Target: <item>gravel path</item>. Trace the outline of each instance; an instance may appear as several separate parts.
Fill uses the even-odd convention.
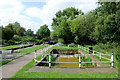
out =
[[[33,52],[29,54],[14,60],[5,65],[4,64],[1,68],[0,66],[0,73],[3,73],[1,74],[0,74],[1,78],[10,78],[11,77],[25,65],[31,61],[32,61],[32,60],[34,57],[34,52]],[[37,53],[40,53],[41,51],[42,50],[38,50]],[[43,52],[45,49],[44,47]],[[50,47],[52,47],[51,45]]]
[[[82,72],[93,73],[109,73],[118,72],[118,70],[114,68],[106,67],[100,67],[86,68],[75,68],[65,67],[67,68],[63,67],[65,68],[59,68],[53,67],[51,68],[47,67],[43,66],[45,67],[40,66],[36,66],[32,68],[31,68],[27,71],[25,72],[54,72],[67,73],[78,73]]]

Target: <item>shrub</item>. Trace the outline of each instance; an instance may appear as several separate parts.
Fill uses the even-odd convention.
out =
[[[77,47],[77,45],[73,43],[69,44],[70,47]]]
[[[58,38],[58,42],[60,43],[64,43],[64,40],[62,38]]]

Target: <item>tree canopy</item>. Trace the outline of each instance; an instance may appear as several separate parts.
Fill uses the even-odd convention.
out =
[[[28,36],[33,36],[34,32],[30,29],[28,29],[25,34]]]
[[[52,38],[56,38],[56,37],[61,41],[65,43],[73,43],[71,42],[82,44],[87,44],[98,43],[100,42],[105,43],[109,41],[110,42],[119,42],[120,40],[120,16],[119,18],[120,12],[120,1],[118,2],[103,2],[100,0],[98,3],[100,6],[96,8],[96,9],[89,12],[85,14],[80,10],[73,8],[66,8],[66,9],[62,11],[58,11],[55,15],[56,17],[53,18],[52,26],[53,32],[52,30],[51,36]]]
[[[46,24],[42,26],[41,26],[39,30],[38,28],[38,32],[37,30],[36,34],[41,36],[44,37],[49,37],[50,35],[50,31],[47,25]]]

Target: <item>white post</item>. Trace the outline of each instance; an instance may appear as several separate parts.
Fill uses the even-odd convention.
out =
[[[88,47],[88,55],[90,51],[91,51]],[[87,50],[86,49],[86,51],[87,51]]]
[[[101,59],[101,52],[100,54],[100,61]]]
[[[42,51],[42,59],[43,57],[44,51],[43,53]]]
[[[36,58],[34,59],[36,64],[37,60],[36,49],[34,53],[35,53],[35,56],[34,57]]]
[[[93,51],[93,57],[94,55],[94,49]]]
[[[68,50],[69,48],[69,43],[68,45]]]
[[[114,66],[113,55],[114,55],[112,51],[111,60],[111,65],[112,69]]]
[[[78,48],[79,50],[79,46],[78,44]]]
[[[81,68],[81,54],[80,52],[79,59],[79,68]]]
[[[51,68],[51,54],[49,52],[49,68]]]

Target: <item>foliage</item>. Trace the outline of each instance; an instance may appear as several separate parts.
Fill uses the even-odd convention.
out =
[[[23,42],[33,42],[37,40],[33,37],[27,36],[23,36],[22,39]]]
[[[50,31],[47,25],[46,24],[42,26],[41,25],[40,30],[39,28],[36,34],[41,35],[43,37],[49,37],[50,35]]]
[[[53,56],[53,53],[51,53],[51,62],[55,62],[56,58],[56,57]],[[49,63],[49,54],[46,58],[46,59]]]
[[[19,27],[16,31],[17,34],[21,36],[24,36],[25,34],[25,28],[21,27]]]
[[[76,44],[72,43],[68,45],[71,47],[78,47]]]
[[[85,14],[81,13],[83,12],[78,10],[79,9],[71,8],[67,8],[62,11],[58,11],[55,15],[56,17],[53,18],[52,27],[53,30],[51,34],[51,38],[53,38],[55,37],[63,39],[66,44],[74,42],[74,43],[81,44],[93,44],[101,42],[103,43],[112,42],[119,42],[120,38],[120,19],[119,14],[120,16],[120,1],[116,2],[103,2],[100,0],[99,0],[98,4],[101,5],[95,9]]]
[[[22,38],[18,35],[14,35],[13,38],[14,41],[20,41],[21,39]]]
[[[69,43],[74,40],[72,33],[70,29],[71,20],[75,19],[77,15],[81,14],[82,15],[84,14],[79,10],[72,7],[70,8],[66,8],[66,9],[62,11],[58,11],[55,15],[57,16],[53,18],[52,27],[53,25],[52,29],[54,30],[51,35],[53,36],[51,37],[55,36],[53,37],[62,38],[63,39],[65,43]]]
[[[60,43],[64,43],[64,40],[62,38],[58,38],[58,42]]]
[[[33,36],[33,32],[34,33],[31,29],[28,29],[25,34],[28,36]]]
[[[12,39],[13,35],[14,37],[14,32],[12,32],[12,30],[8,28],[2,28],[2,39],[4,39],[8,41],[8,40]]]
[[[92,59],[90,57],[86,58],[84,57],[86,56],[81,56],[81,62],[92,62]],[[92,63],[83,63],[80,65],[85,66],[89,66],[87,67],[92,66]]]

